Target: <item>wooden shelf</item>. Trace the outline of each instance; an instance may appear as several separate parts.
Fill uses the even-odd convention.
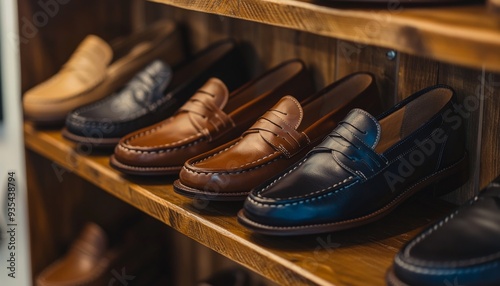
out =
[[[39,131],[27,123],[24,130],[25,136],[25,143],[28,148],[96,185],[106,191],[204,245],[282,285],[384,285],[385,272],[392,262],[393,257],[403,244],[415,235],[424,225],[449,212],[450,206],[438,200],[417,200],[407,203],[383,220],[365,227],[337,233],[296,237],[269,237],[253,234],[238,224],[235,216],[242,203],[212,203],[194,202],[173,192],[171,183],[176,178],[146,178],[126,177],[108,166],[108,153],[85,155],[75,150],[87,152],[89,148],[80,148],[62,138],[59,130]]]
[[[485,6],[480,4],[468,5],[420,7],[401,4],[390,10],[387,5],[377,6],[359,4],[330,4],[336,1],[321,1],[319,6],[318,1],[268,0],[247,0],[243,1],[225,0],[212,1],[200,0],[149,0],[156,2],[187,9],[237,18],[299,30],[330,37],[356,42],[356,44],[340,47],[346,56],[363,49],[365,45],[374,45],[397,50],[408,54],[426,57],[436,60],[481,69],[500,71],[500,18],[488,12]]]

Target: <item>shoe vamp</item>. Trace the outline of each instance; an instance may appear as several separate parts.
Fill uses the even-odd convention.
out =
[[[454,218],[440,227],[411,249],[410,256],[423,261],[432,261],[438,263],[445,263],[453,261],[467,264],[473,260],[485,262],[493,260],[500,260],[500,198],[480,201],[463,211],[458,213]]]
[[[261,165],[266,163],[282,154],[276,150],[262,140],[259,134],[249,134],[228,148],[198,163],[196,167],[209,169],[222,170],[237,170],[246,169]]]
[[[202,136],[195,127],[191,124],[187,115],[185,114],[182,114],[172,117],[149,128],[145,131],[141,133],[127,144],[134,146],[157,148],[174,148],[187,145],[202,138]]]
[[[32,101],[46,102],[49,103],[55,101],[59,101],[83,94],[89,91],[95,87],[101,82],[103,78],[97,76],[90,81],[84,82],[74,74],[67,72],[63,73],[57,74],[45,82],[28,91],[25,96]]]
[[[268,198],[281,198],[302,196],[306,196],[313,190],[316,192],[326,191],[333,188],[337,185],[339,185],[351,175],[345,171],[342,167],[334,163],[319,163],[322,162],[329,162],[333,161],[331,153],[327,152],[325,153],[318,153],[296,164],[292,171],[283,176],[264,192],[261,195]]]

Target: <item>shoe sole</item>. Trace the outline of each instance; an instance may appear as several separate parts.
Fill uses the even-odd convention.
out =
[[[228,193],[220,193],[203,191],[183,185],[180,180],[176,180],[173,185],[173,188],[175,192],[186,197],[194,199],[199,199],[209,201],[244,201],[250,192]]]
[[[435,185],[439,191],[432,194],[437,195],[442,195],[452,191],[464,184],[468,179],[468,167],[467,154],[462,159],[453,165],[423,179],[408,189],[384,207],[370,214],[349,220],[332,223],[317,224],[296,226],[278,226],[266,225],[255,222],[245,216],[243,210],[238,211],[238,220],[240,224],[257,233],[279,236],[299,235],[314,234],[328,232],[333,232],[352,228],[360,226],[379,220],[394,210],[398,206],[416,193],[425,188]]]
[[[394,271],[394,269],[392,265],[387,272],[386,277],[386,281],[388,286],[410,286],[410,285],[403,282],[398,278]]]
[[[60,128],[65,125],[65,118],[47,118],[39,119],[27,116],[26,115],[25,120],[33,123],[34,127],[39,128]]]
[[[133,166],[124,164],[118,161],[114,155],[111,155],[110,160],[110,166],[119,171],[123,173],[131,175],[148,176],[174,175],[178,175],[182,167],[183,166],[163,167],[151,167]]]
[[[121,138],[97,138],[81,136],[75,134],[71,132],[65,127],[62,131],[62,136],[66,139],[79,144],[89,144],[93,146],[93,147],[104,148],[114,148],[119,142]]]

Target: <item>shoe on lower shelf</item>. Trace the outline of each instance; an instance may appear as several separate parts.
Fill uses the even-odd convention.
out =
[[[500,285],[500,183],[494,182],[477,196],[453,213],[431,226],[414,238],[398,252],[395,258],[393,266],[388,272],[387,281],[390,286],[420,285],[433,286],[451,285],[488,286]]]
[[[141,273],[148,269],[147,263],[153,263],[157,261],[158,245],[151,243],[146,246],[142,245],[140,235],[135,227],[121,231],[117,234],[108,234],[102,227],[95,223],[87,223],[77,238],[71,245],[69,249],[65,255],[45,268],[36,278],[36,286],[96,286],[109,285],[110,281],[114,278],[113,272],[131,274],[128,277],[136,282],[143,281],[150,277],[142,277]],[[148,274],[154,279],[153,273]]]

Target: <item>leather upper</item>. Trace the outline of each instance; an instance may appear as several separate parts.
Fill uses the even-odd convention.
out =
[[[304,109],[295,98],[286,95],[273,107],[265,113],[238,139],[187,161],[180,173],[180,180],[174,184],[176,189],[183,189],[188,192],[190,188],[196,189],[195,193],[205,193],[215,198],[230,195],[239,195],[240,199],[244,199],[250,190],[271,177],[279,173],[302,157],[327,134],[347,113],[351,108],[361,105],[375,112],[379,110],[379,101],[374,79],[370,74],[358,73],[346,77],[304,100]]]
[[[74,242],[66,255],[46,269],[38,276],[36,282],[37,286],[54,286],[87,285],[99,285],[99,278],[108,270],[114,259],[118,256],[109,250],[105,232],[97,224],[89,223],[83,230],[78,239]]]
[[[302,98],[312,90],[312,84],[302,62],[295,60],[286,62],[230,94],[224,82],[216,78],[212,78],[203,86],[179,109],[175,115],[161,122],[128,135],[122,139],[115,149],[114,157],[111,162],[115,167],[119,164],[124,165],[132,171],[142,172],[146,174],[167,173],[177,173],[187,159],[210,150],[237,137],[250,126],[267,109],[277,102],[279,98],[292,91]]]
[[[441,285],[447,280],[451,282],[456,281],[461,285],[481,286],[496,285],[500,284],[500,185],[493,183],[477,197],[452,214],[436,223],[411,240],[397,255],[394,262],[394,271],[399,280],[409,285]]]
[[[25,100],[34,103],[43,103],[48,104],[55,102],[87,92],[95,87],[105,79],[108,67],[113,57],[113,51],[110,45],[95,35],[88,35],[81,43],[67,62],[58,73],[46,81],[29,90],[25,94]],[[43,97],[36,95],[43,94]]]
[[[66,121],[66,127],[71,134],[67,136],[70,140],[72,135],[81,136],[80,141],[85,141],[85,137],[95,137],[97,132],[102,137],[104,142],[99,142],[98,138],[91,141],[97,145],[103,145],[107,138],[110,146],[114,147],[121,137],[171,116],[210,76],[218,76],[226,82],[231,91],[243,84],[248,78],[246,68],[237,62],[241,62],[241,56],[234,42],[230,40],[224,40],[210,46],[197,54],[172,72],[166,64],[156,61],[152,63],[136,76],[119,92],[93,104],[85,106],[70,113]]]
[[[23,97],[23,108],[26,116],[38,123],[62,123],[67,114],[72,110],[100,99],[115,91],[146,65],[158,57],[168,59],[170,63],[175,64],[182,60],[184,56],[180,39],[180,33],[172,22],[161,21],[136,34],[132,34],[126,39],[111,45],[94,35],[87,36],[78,47],[60,71],[47,80],[27,91]]]
[[[257,227],[262,224],[272,230],[304,231],[317,232],[341,229],[355,226],[380,217],[424,185],[442,176],[450,176],[460,168],[465,168],[466,164],[463,124],[456,125],[454,119],[458,116],[453,108],[454,95],[452,90],[444,86],[436,86],[421,91],[403,101],[377,119],[365,111],[358,109],[352,110],[327,137],[323,142],[314,148],[301,160],[285,171],[253,190],[245,202],[243,211],[239,215]]]
[[[71,132],[83,136],[87,135],[90,137],[97,127],[107,136],[105,137],[116,137],[122,134],[126,134],[142,126],[137,126],[132,122],[152,111],[170,100],[170,96],[164,95],[166,89],[172,78],[172,72],[169,66],[158,59],[150,64],[133,78],[122,90],[95,103],[80,108],[75,110],[69,114],[66,120],[66,128]],[[145,123],[152,123],[153,117]]]

